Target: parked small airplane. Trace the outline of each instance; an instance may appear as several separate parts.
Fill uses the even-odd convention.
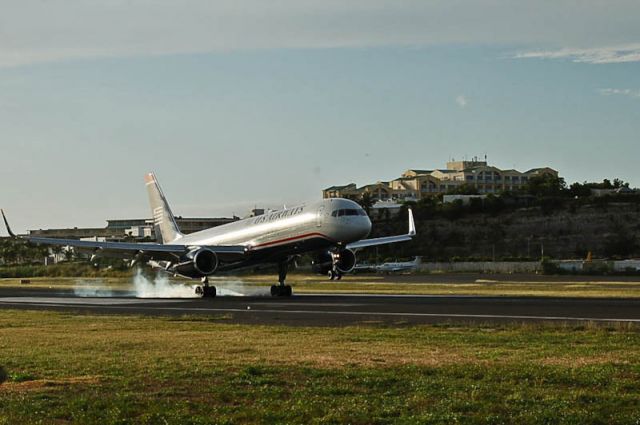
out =
[[[375,271],[382,273],[396,273],[401,272],[412,271],[417,269],[421,263],[421,256],[416,256],[414,260],[409,262],[392,262],[384,263],[380,265],[374,267]]]
[[[216,295],[215,287],[209,285],[208,277],[217,273],[266,264],[278,264],[279,284],[271,286],[271,295],[276,296],[291,296],[292,289],[284,283],[290,266],[301,253],[314,253],[314,271],[327,275],[332,279],[339,279],[356,266],[356,250],[367,247],[410,240],[416,233],[412,212],[409,209],[409,230],[405,235],[365,239],[371,229],[371,221],[362,208],[354,201],[339,198],[327,199],[307,205],[305,204],[234,222],[190,234],[184,234],[180,232],[170,208],[154,174],[149,172],[145,178],[158,243],[100,242],[26,236],[20,236],[32,243],[75,247],[79,251],[90,253],[92,261],[100,257],[131,259],[131,266],[143,261],[170,274],[202,280],[202,285],[195,288],[199,296],[212,297]],[[8,233],[13,237],[18,237],[12,232],[3,210],[2,214]]]

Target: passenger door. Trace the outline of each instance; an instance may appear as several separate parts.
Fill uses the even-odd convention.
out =
[[[322,227],[324,219],[324,212],[325,208],[324,206],[320,206],[317,211],[316,224],[317,227]]]

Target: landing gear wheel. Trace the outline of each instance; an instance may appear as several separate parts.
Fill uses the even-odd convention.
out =
[[[203,297],[210,298],[212,298],[216,296],[216,290],[215,286],[207,286],[203,287]]]
[[[216,296],[216,288],[213,286],[196,286],[195,291],[196,295],[205,298],[211,298]]]
[[[274,285],[272,286],[271,287],[271,295],[275,297],[288,297],[292,296],[292,290],[291,286],[287,285]]]
[[[329,279],[333,281],[336,280],[341,280],[342,276],[342,274],[338,271],[334,270],[330,270],[329,273]]]

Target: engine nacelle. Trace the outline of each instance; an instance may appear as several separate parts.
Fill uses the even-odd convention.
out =
[[[347,249],[343,249],[336,254],[334,254],[336,265],[337,270],[342,273],[348,273],[352,271],[355,267],[357,261],[355,253],[351,250]]]
[[[325,275],[331,271],[335,263],[335,268],[341,273],[349,273],[354,269],[357,261],[355,253],[352,250],[344,249],[337,252],[325,251],[318,254],[312,264],[312,270],[316,273]]]
[[[219,263],[217,254],[211,250],[206,248],[201,248],[187,253],[185,260],[175,266],[175,271],[183,276],[192,277],[200,277],[212,275],[217,270]]]

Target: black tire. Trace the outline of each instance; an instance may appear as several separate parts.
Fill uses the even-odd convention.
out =
[[[208,286],[203,288],[204,290],[204,297],[211,298],[215,297],[216,295],[216,288],[213,286]]]
[[[274,297],[279,295],[279,287],[275,285],[272,285],[271,288],[271,296],[275,296]]]
[[[292,296],[292,287],[288,285],[284,287],[285,291],[285,296],[290,297]]]
[[[196,286],[195,291],[196,295],[202,297],[204,296],[204,291],[202,286]]]

